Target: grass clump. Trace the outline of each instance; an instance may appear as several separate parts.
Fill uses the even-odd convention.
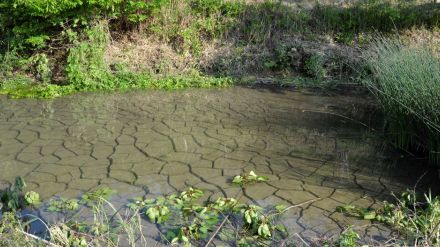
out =
[[[400,42],[380,39],[367,54],[367,62],[372,72],[373,79],[364,81],[366,84],[377,97],[383,108],[388,121],[388,134],[397,146],[408,150],[412,149],[429,153],[434,162],[440,163],[440,79],[440,61],[435,54],[422,47],[415,46],[415,47],[404,46]]]

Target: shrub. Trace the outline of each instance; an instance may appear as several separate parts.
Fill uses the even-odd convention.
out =
[[[326,75],[326,71],[324,67],[325,61],[325,59],[323,55],[319,54],[313,54],[306,60],[305,65],[305,70],[307,74],[308,75],[314,78],[319,80],[324,79]]]
[[[85,37],[83,41],[74,40],[74,47],[70,48],[67,60],[66,73],[68,81],[78,89],[93,89],[111,87],[109,76],[109,69],[104,60],[104,54],[108,39],[107,23],[102,22],[97,24],[93,27],[85,31]]]

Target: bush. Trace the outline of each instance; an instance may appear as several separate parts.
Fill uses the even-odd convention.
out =
[[[308,75],[316,79],[321,80],[325,78],[326,76],[326,71],[324,67],[325,61],[325,59],[323,55],[319,54],[314,54],[309,57],[305,63],[305,70],[307,74]]]
[[[168,2],[168,0],[154,0],[150,1],[138,0],[61,0],[5,0],[0,5],[0,32],[4,34],[4,38],[0,44],[0,51],[5,50],[9,46],[19,50],[28,51],[32,49],[45,47],[46,42],[51,42],[62,30],[74,28],[78,29],[88,26],[99,19],[110,19],[130,25],[138,24],[144,22],[156,12],[160,7]]]
[[[70,48],[67,60],[66,73],[68,81],[74,86],[79,89],[93,89],[111,87],[109,76],[109,69],[104,60],[104,54],[108,39],[107,24],[102,22],[89,29],[85,30],[85,37],[83,41],[74,40],[74,46]]]
[[[402,148],[408,149],[412,147],[417,147],[423,151],[428,151],[435,162],[440,163],[440,99],[440,61],[434,54],[422,47],[411,47],[403,46],[400,42],[380,39],[367,54],[367,62],[373,74],[373,80],[366,80],[366,84],[378,98],[384,110],[389,121],[388,132],[397,145]]]

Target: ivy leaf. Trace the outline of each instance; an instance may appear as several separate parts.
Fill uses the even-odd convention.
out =
[[[268,177],[264,176],[258,176],[257,179],[258,182],[265,182],[269,180]]]
[[[181,238],[183,242],[188,243],[189,241],[189,239],[184,235],[182,235]]]
[[[179,241],[179,239],[180,238],[176,237],[172,239],[171,244],[172,245],[177,245]]]

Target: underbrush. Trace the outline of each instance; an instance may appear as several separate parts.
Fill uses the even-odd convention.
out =
[[[398,147],[407,150],[424,153],[429,153],[431,160],[435,163],[440,163],[440,99],[440,60],[432,51],[420,46],[405,46],[398,41],[379,39],[367,55],[367,62],[372,73],[372,79],[365,80],[366,85],[377,97],[384,111],[388,121],[386,132]]]
[[[84,33],[67,33],[71,42],[62,81],[58,84],[53,83],[50,77],[57,61],[50,61],[43,52],[26,59],[22,59],[18,57],[12,57],[10,62],[8,57],[3,58],[4,64],[2,80],[0,84],[0,93],[7,94],[14,98],[52,98],[77,92],[101,90],[151,89],[179,89],[192,87],[197,88],[224,87],[232,84],[232,80],[227,77],[214,77],[206,76],[195,70],[186,71],[182,74],[164,75],[157,75],[146,72],[132,72],[122,64],[112,64],[111,66],[104,61],[104,54],[109,38],[108,23],[100,21],[84,31]],[[22,74],[15,71],[14,64],[21,64],[27,74]]]
[[[403,32],[411,28],[424,28],[431,31],[437,29],[439,18],[438,5],[424,2],[368,0],[344,5],[318,4],[308,8],[273,0],[258,1],[172,0],[156,0],[152,1],[130,0],[93,1],[89,0],[61,1],[6,0],[0,6],[0,31],[3,35],[0,41],[0,80],[3,90],[15,97],[53,97],[79,91],[124,89],[129,88],[165,88],[200,87],[224,85],[225,77],[232,77],[236,83],[242,78],[252,76],[284,80],[299,76],[330,83],[337,81],[352,82],[357,80],[357,71],[363,66],[359,63],[360,53],[358,47],[369,43],[376,32],[386,33]],[[127,51],[128,46],[121,44],[120,40],[127,40],[137,47]],[[30,87],[23,88],[23,77],[32,82]],[[136,42],[140,40],[148,47],[148,52]],[[121,60],[125,68],[123,73],[118,72]],[[126,82],[127,78],[144,82]],[[181,78],[172,82],[174,76]],[[110,51],[110,46],[119,48]],[[200,84],[204,79],[209,82]]]

